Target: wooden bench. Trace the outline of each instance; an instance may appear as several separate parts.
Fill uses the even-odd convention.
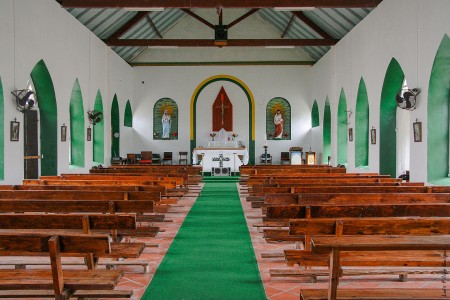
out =
[[[106,191],[92,191],[87,188],[82,190],[3,190],[0,194],[0,199],[33,199],[38,200],[42,199],[51,200],[151,200],[156,202],[160,202],[161,196],[159,192],[135,191],[126,192]]]
[[[83,234],[100,233],[109,234],[113,236],[113,241],[122,239],[125,236],[155,236],[158,228],[137,228],[135,215],[125,214],[106,215],[102,214],[32,214],[28,213],[26,214],[0,214],[0,226],[2,232],[18,232],[22,233],[32,231],[46,232],[62,234],[85,233]],[[122,244],[111,243],[112,252],[105,257],[123,258],[127,257],[132,258],[138,258],[146,245],[142,243]],[[112,261],[105,261],[101,262],[108,267],[112,267],[118,265],[138,265],[144,267],[144,272],[149,272],[149,261],[142,261],[128,260],[116,263]],[[36,264],[36,261],[31,262],[21,261],[15,261],[13,265],[27,265]],[[87,265],[92,267],[96,265],[98,261],[91,260],[86,259]],[[1,265],[12,264],[12,261],[2,261]],[[42,261],[39,265],[43,264]]]
[[[337,299],[337,293],[341,264],[341,251],[365,252],[382,251],[393,251],[397,253],[409,250],[418,251],[425,251],[446,250],[450,250],[450,235],[424,236],[416,236],[406,235],[394,236],[390,235],[386,236],[381,236],[368,235],[364,236],[316,237],[312,238],[313,251],[325,251],[329,253],[330,268],[328,293],[326,299],[331,300]],[[395,296],[396,290],[390,290],[389,293],[380,294],[378,299],[399,299]],[[414,294],[403,293],[402,295],[408,299],[414,299]],[[428,297],[424,295],[424,299],[435,299],[432,296]],[[358,291],[358,296],[361,296],[361,291]],[[365,296],[357,299],[367,299]],[[301,293],[306,293],[302,288]],[[351,296],[351,291],[347,291]]]
[[[68,180],[60,179],[44,180],[28,179],[24,179],[23,182],[24,185],[65,185],[63,184],[72,185],[80,185],[84,186],[97,185],[102,185],[115,186],[113,185],[122,186],[155,186],[159,185],[168,188],[176,188],[176,181],[169,181],[147,180]]]
[[[393,290],[394,289],[369,289],[366,288],[362,289],[342,289],[337,291],[336,300],[352,300],[356,299],[367,300],[383,300],[381,299],[390,300],[404,300],[408,299],[415,300],[427,300],[448,299],[448,295],[444,295],[442,289],[418,288],[401,288]],[[328,289],[300,289],[300,300],[328,300]]]
[[[100,291],[107,297],[114,298],[116,294],[122,297],[131,297],[133,291],[119,292],[113,290],[123,276],[123,272],[116,270],[100,270],[96,269],[80,270],[62,270],[61,255],[78,255],[98,257],[109,253],[110,249],[109,239],[108,235],[57,235],[38,233],[27,234],[5,233],[0,233],[0,256],[23,255],[37,254],[50,256],[51,269],[25,270],[0,270],[0,283],[1,297],[7,298],[16,297],[30,297],[22,291],[28,290],[53,291],[53,297],[58,300],[69,299],[75,291],[89,290]]]

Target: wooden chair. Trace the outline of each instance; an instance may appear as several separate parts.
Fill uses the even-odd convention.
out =
[[[141,157],[140,164],[152,164],[152,151],[141,151]]]
[[[164,155],[162,160],[163,164],[165,162],[169,162],[169,160],[171,165],[173,161],[173,159],[172,152],[164,152]]]
[[[152,164],[161,164],[161,159],[160,154],[157,153],[153,153],[152,156]]]
[[[283,163],[287,162],[287,164],[290,164],[290,159],[289,152],[281,152],[281,164],[285,164]]]
[[[129,154],[131,153],[127,154],[127,157],[126,164],[136,164],[136,154]]]
[[[186,164],[187,166],[188,162],[188,152],[181,152],[180,150],[179,155],[179,163],[180,165],[182,164]]]

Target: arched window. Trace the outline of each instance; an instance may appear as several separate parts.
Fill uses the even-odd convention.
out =
[[[323,163],[329,163],[331,158],[331,112],[330,103],[327,95],[324,109],[323,126]]]
[[[130,101],[129,99],[126,104],[125,110],[124,121],[124,126],[127,127],[132,127],[133,125],[133,116]]]
[[[348,154],[348,123],[347,106],[345,93],[343,87],[341,90],[338,107],[338,122],[337,127],[338,131],[337,133],[338,159],[338,163],[344,165],[348,163],[347,152]]]
[[[450,39],[448,35],[444,35],[436,54],[432,69],[429,83],[428,102],[428,156],[428,181],[435,184],[450,184],[449,175],[449,152],[449,132],[450,116],[449,118],[450,100]]]
[[[84,167],[85,163],[85,124],[85,120],[83,102],[81,90],[78,79],[76,79],[72,90],[70,102],[70,143],[71,141],[70,150],[70,165],[74,167]]]
[[[364,167],[369,165],[369,104],[367,90],[365,82],[363,78],[361,77],[357,94],[356,106],[355,119],[355,165],[357,168]]]
[[[319,111],[318,105],[316,100],[314,100],[311,113],[312,128],[320,126]]]
[[[96,124],[93,128],[93,161],[100,164],[104,163],[104,118],[102,118],[102,120]],[[102,98],[100,90],[98,90],[95,101],[94,106],[94,110],[101,111],[103,114],[103,107]]]

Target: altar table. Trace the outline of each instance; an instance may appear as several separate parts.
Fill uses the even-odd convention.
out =
[[[202,156],[201,160],[202,160],[201,164],[204,172],[211,172],[213,168],[217,168],[221,167],[226,168],[230,168],[231,172],[237,172],[240,166],[248,164],[249,156],[247,148],[195,148],[193,151],[193,164],[199,164],[198,156]]]

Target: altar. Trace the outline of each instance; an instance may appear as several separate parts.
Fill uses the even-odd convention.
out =
[[[194,165],[199,163],[200,158],[203,172],[213,172],[213,170],[221,170],[221,174],[224,175],[223,171],[224,172],[233,173],[238,172],[240,166],[248,164],[249,156],[247,148],[243,147],[234,148],[216,147],[209,148],[195,148],[193,151],[193,155],[192,160]],[[234,141],[228,141],[231,142],[236,142]]]

